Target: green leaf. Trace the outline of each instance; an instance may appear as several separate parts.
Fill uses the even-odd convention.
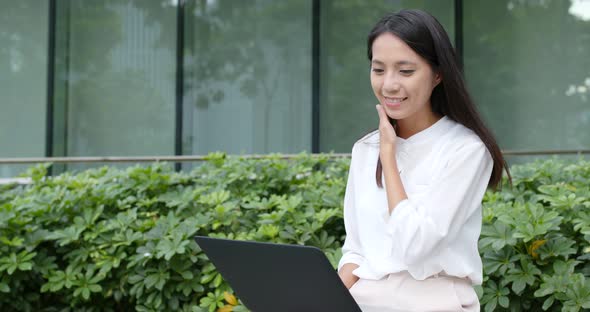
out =
[[[0,292],[9,293],[10,291],[10,287],[4,282],[0,282]]]
[[[528,242],[537,238],[545,236],[550,230],[559,230],[559,226],[563,218],[557,212],[545,209],[543,206],[528,202],[523,205],[517,206],[519,211],[518,216],[519,221],[515,224],[515,229],[514,238],[522,238],[524,242]]]
[[[146,287],[147,288],[151,288],[155,286],[158,282],[160,278],[160,277],[159,273],[153,273],[155,274],[151,274],[146,277],[144,283]]]
[[[90,296],[90,292],[89,288],[85,287],[83,288],[82,289],[82,297],[86,300],[88,300]]]
[[[188,280],[192,280],[194,277],[193,273],[189,271],[185,271],[181,273],[181,275],[183,278]]]
[[[130,284],[135,284],[139,282],[144,280],[145,278],[145,276],[144,275],[136,274],[131,276],[130,276],[128,280]]]
[[[542,260],[558,257],[567,259],[571,255],[576,254],[577,250],[574,246],[575,245],[575,241],[562,236],[558,236],[549,240],[539,248],[537,250]]]
[[[565,292],[565,294],[568,300],[565,304],[567,306],[573,307],[577,309],[586,308],[590,308],[590,285],[583,274],[578,273],[572,275],[571,278],[573,282],[569,284]]]
[[[551,307],[553,305],[555,297],[554,296],[550,296],[543,302],[542,309],[545,311]]]
[[[490,312],[494,311],[496,307],[498,302],[497,300],[492,300],[494,301],[491,301],[486,304],[485,305],[485,312]]]
[[[485,225],[482,227],[481,238],[479,242],[479,247],[481,251],[489,247],[493,248],[494,250],[498,250],[502,249],[505,245],[514,245],[516,242],[516,238],[513,237],[513,231],[504,223],[498,220],[492,225]]]
[[[537,276],[541,276],[541,271],[529,259],[525,257],[521,257],[520,260],[519,265],[509,269],[508,274],[504,276],[504,281],[513,283],[512,286],[513,291],[517,294],[519,294],[523,291],[527,284],[532,286],[535,282],[537,280]]]
[[[88,289],[92,292],[100,292],[102,291],[102,287],[100,285],[96,284],[92,284],[88,286]]]
[[[498,301],[499,305],[505,308],[508,308],[509,304],[509,300],[507,296],[502,296],[498,298]]]
[[[526,281],[522,280],[515,280],[513,283],[512,290],[517,294],[523,293],[522,292],[526,286]]]
[[[484,272],[487,274],[491,274],[497,271],[501,274],[505,274],[507,270],[514,268],[515,264],[513,263],[518,260],[519,256],[514,253],[512,249],[505,248],[499,251],[490,251],[486,252],[483,256],[484,262]]]
[[[223,280],[221,274],[217,274],[213,282],[214,287],[216,287],[216,288],[220,286]]]
[[[567,288],[570,282],[570,277],[573,272],[575,267],[579,262],[572,260],[565,261],[557,260],[553,265],[553,269],[554,271],[552,275],[541,274],[542,281],[540,285],[539,289],[534,292],[534,297],[542,297],[553,294],[558,293],[563,293]]]

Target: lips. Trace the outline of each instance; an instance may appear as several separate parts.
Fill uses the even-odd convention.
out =
[[[396,108],[400,106],[406,99],[407,101],[407,97],[384,97],[384,104],[389,107]]]

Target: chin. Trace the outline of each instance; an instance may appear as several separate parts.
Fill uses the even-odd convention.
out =
[[[405,118],[406,117],[403,113],[398,111],[394,111],[389,108],[388,108],[383,105],[385,107],[385,111],[388,117],[389,117],[396,120],[400,120]]]

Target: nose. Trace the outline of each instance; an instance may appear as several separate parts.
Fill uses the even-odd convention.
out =
[[[387,94],[394,94],[398,92],[400,90],[401,86],[395,74],[387,74],[384,80],[382,88],[384,93]]]

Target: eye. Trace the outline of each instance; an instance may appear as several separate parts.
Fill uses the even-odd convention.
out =
[[[384,72],[384,70],[382,69],[376,68],[372,68],[372,71],[377,74],[380,74]]]
[[[405,75],[410,75],[414,73],[416,71],[414,70],[400,70],[400,74],[401,73]]]

